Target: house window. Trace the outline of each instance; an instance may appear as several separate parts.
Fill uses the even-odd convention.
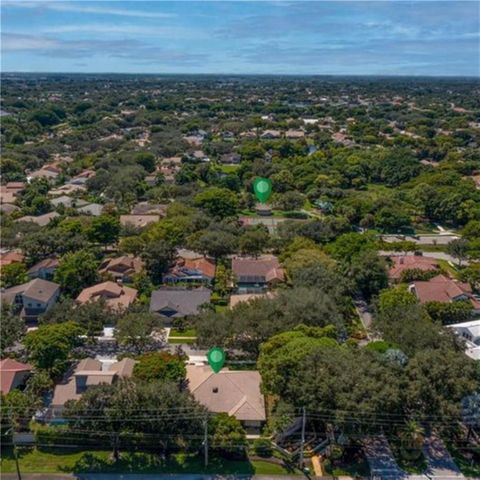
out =
[[[39,303],[37,303],[37,307],[41,307],[41,304]]]

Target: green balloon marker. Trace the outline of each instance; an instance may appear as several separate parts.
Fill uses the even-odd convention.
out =
[[[207,355],[208,362],[214,372],[217,373],[221,370],[224,364],[226,356],[224,351],[218,347],[214,347],[210,349]]]
[[[272,186],[270,179],[267,178],[257,177],[254,181],[253,185],[255,194],[258,200],[262,203],[266,203],[271,194]]]

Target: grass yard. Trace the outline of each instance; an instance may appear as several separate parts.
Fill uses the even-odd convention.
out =
[[[169,336],[176,337],[196,337],[197,334],[195,329],[193,328],[189,328],[182,330],[171,328]]]
[[[458,269],[453,266],[451,266],[449,262],[446,260],[440,259],[439,258],[438,263],[441,269],[442,270],[453,278],[458,279],[459,273]]]
[[[173,455],[166,459],[162,459],[160,455],[136,452],[122,453],[120,461],[115,465],[112,460],[110,451],[97,450],[93,451],[74,451],[67,449],[56,449],[40,450],[33,448],[21,448],[19,452],[19,465],[22,473],[55,473],[64,472],[83,473],[90,472],[123,473],[131,472],[140,473],[184,473],[227,474],[253,474],[278,475],[295,473],[280,465],[265,461],[229,460],[211,455],[209,466],[205,468],[202,456],[193,454],[179,454]],[[2,449],[1,473],[15,473],[15,463],[12,449]]]
[[[192,337],[180,338],[179,337],[175,338],[170,338],[169,336],[168,343],[171,344],[189,344],[187,345],[195,344],[196,342],[196,337]]]

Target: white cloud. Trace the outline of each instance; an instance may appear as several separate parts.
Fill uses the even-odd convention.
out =
[[[153,11],[147,11],[135,9],[129,9],[99,6],[92,4],[88,4],[92,2],[58,2],[32,1],[2,0],[3,7],[32,8],[39,8],[62,12],[82,13],[93,14],[98,14],[129,17],[156,18],[169,18],[177,15],[168,13]]]

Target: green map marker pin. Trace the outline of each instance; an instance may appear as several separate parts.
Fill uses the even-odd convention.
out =
[[[255,194],[258,200],[262,203],[266,203],[271,194],[272,186],[270,179],[267,178],[257,177],[254,181],[253,185]]]
[[[217,373],[221,370],[224,364],[226,356],[224,351],[220,347],[215,347],[210,349],[207,355],[208,362],[214,372]]]

